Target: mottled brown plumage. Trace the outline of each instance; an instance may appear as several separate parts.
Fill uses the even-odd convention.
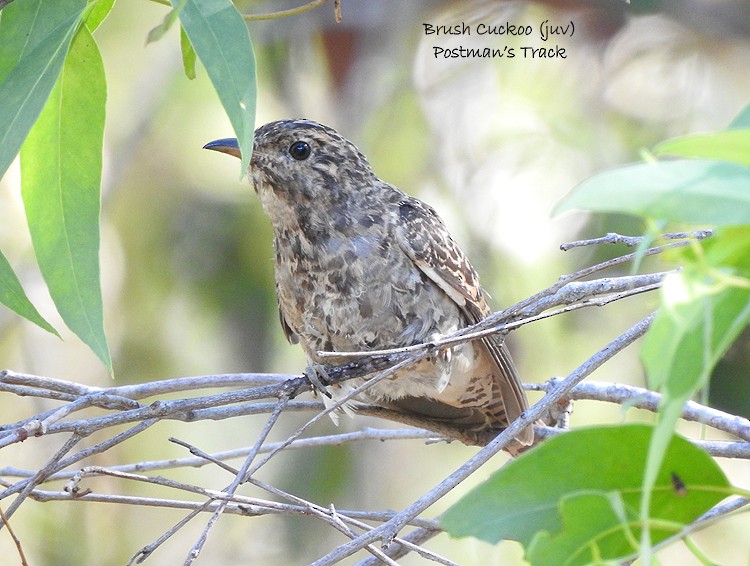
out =
[[[306,120],[284,120],[266,124],[255,131],[255,147],[248,173],[274,229],[276,288],[282,326],[289,342],[301,344],[311,364],[321,364],[317,351],[363,351],[411,345],[433,340],[481,320],[491,313],[475,271],[433,208],[377,178],[362,152],[331,128]],[[464,343],[430,357],[369,388],[359,400],[455,426],[482,444],[527,409],[527,401],[511,358],[500,337],[492,336],[479,341]],[[205,147],[238,155],[236,140],[218,140]],[[516,439],[523,444],[531,444],[534,434],[530,427]],[[341,385],[351,388],[363,382],[357,378]]]

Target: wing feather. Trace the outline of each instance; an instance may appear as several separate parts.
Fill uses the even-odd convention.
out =
[[[399,245],[421,271],[441,289],[460,307],[470,325],[478,323],[491,313],[476,272],[465,255],[452,238],[441,219],[431,207],[415,199],[406,198],[399,203],[400,222],[396,232]],[[504,427],[529,407],[517,370],[501,337],[494,335],[480,340],[497,370],[493,375],[493,398],[502,400],[501,406],[493,408],[490,417]],[[533,440],[533,430],[530,426],[516,439],[524,444],[531,444]]]

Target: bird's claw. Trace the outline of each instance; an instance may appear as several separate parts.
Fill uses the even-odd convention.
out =
[[[319,392],[331,400],[332,396],[327,386],[325,383],[330,383],[330,377],[324,364],[312,364],[305,369],[304,374],[305,378],[309,381],[314,390]]]

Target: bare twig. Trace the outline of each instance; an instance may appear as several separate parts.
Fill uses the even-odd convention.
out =
[[[221,512],[246,515],[295,514],[316,517],[353,539],[319,560],[316,564],[331,564],[364,548],[373,555],[360,564],[391,563],[409,552],[422,553],[425,558],[444,564],[453,563],[422,548],[421,544],[441,531],[437,523],[420,518],[420,514],[505,446],[523,429],[564,399],[591,399],[656,411],[660,395],[641,388],[614,384],[580,383],[583,378],[646,331],[650,317],[623,334],[564,379],[527,385],[527,389],[547,392],[546,396],[495,438],[466,463],[429,492],[399,513],[344,511],[321,507],[259,481],[253,474],[281,450],[368,440],[419,439],[428,442],[459,440],[470,444],[478,441],[447,424],[442,425],[380,407],[357,404],[359,414],[384,418],[428,430],[375,430],[313,438],[300,438],[312,425],[377,382],[439,349],[494,333],[504,333],[523,324],[588,306],[598,306],[658,288],[667,272],[582,281],[599,271],[682,245],[707,236],[704,232],[665,235],[675,241],[609,260],[560,278],[554,285],[477,324],[431,343],[375,352],[329,353],[333,361],[349,358],[346,364],[326,366],[327,384],[368,376],[366,382],[325,410],[320,402],[293,399],[314,388],[305,376],[260,374],[235,374],[187,377],[116,387],[98,388],[51,378],[21,374],[10,371],[0,372],[0,393],[38,398],[57,405],[19,422],[0,424],[0,448],[44,435],[68,434],[66,441],[41,470],[0,469],[0,476],[19,478],[14,484],[0,478],[0,498],[18,495],[8,509],[9,517],[27,497],[39,501],[90,501],[184,509],[191,513],[130,559],[141,562],[195,516],[205,511],[213,515],[185,563],[194,560]],[[101,468],[86,467],[76,473],[70,466],[136,435],[161,420],[217,420],[252,414],[271,414],[253,447],[210,455],[182,441],[176,441],[190,449],[194,457]],[[715,456],[750,458],[750,421],[691,402],[685,406],[683,417],[731,434],[745,442],[694,441]],[[95,475],[109,475],[200,495],[207,499],[199,502],[100,494],[79,486],[81,479]],[[204,465],[211,461],[236,477],[224,491],[215,491],[164,478],[142,475],[146,471]],[[266,436],[283,411],[315,411],[315,416],[282,442],[266,443]],[[238,495],[235,488],[244,480],[290,502],[280,503]],[[133,426],[91,447],[72,452],[79,441],[94,433],[129,424]],[[601,239],[570,243],[568,248],[603,243],[616,243],[645,247],[648,241],[610,234]],[[57,479],[73,479],[64,492],[42,491],[38,486]],[[540,441],[561,430],[535,425],[536,436]],[[246,458],[239,470],[225,463],[229,458]],[[227,392],[201,394],[200,389],[238,388]],[[377,540],[394,543],[384,552],[374,546]],[[417,528],[404,537],[396,537],[407,524]],[[383,522],[375,528],[361,521]],[[160,398],[177,393],[185,398]],[[89,409],[85,418],[76,418],[85,409]],[[197,391],[193,397],[185,396],[187,391]]]
[[[313,0],[305,4],[294,8],[265,14],[243,15],[243,18],[247,21],[257,21],[277,19],[288,17],[304,13],[312,10],[326,3],[327,0]],[[337,13],[337,22],[340,21]]]
[[[427,350],[434,351],[470,340],[476,340],[492,334],[508,332],[526,324],[582,308],[593,306],[601,306],[631,296],[656,289],[667,272],[652,274],[601,279],[585,282],[570,281],[561,286],[556,284],[537,295],[538,299],[530,306],[519,308],[525,301],[494,314],[478,324],[464,328],[452,334],[428,343],[384,350],[317,352],[318,357],[333,359],[350,358],[358,359],[395,358],[395,356]],[[561,309],[548,313],[543,312],[559,305],[566,305]],[[487,325],[491,319],[493,324]]]
[[[2,509],[0,507],[0,521],[7,531],[9,535],[13,541],[19,556],[22,566],[29,566],[25,556],[21,542],[16,535]]]
[[[229,496],[233,496],[238,488],[243,482],[247,481],[251,474],[249,470],[263,443],[280,416],[283,410],[290,400],[291,390],[285,389],[280,396],[276,407],[270,416],[258,437],[253,447],[248,454],[242,466],[237,472],[236,476],[232,483],[223,491]],[[184,563],[187,566],[193,563],[200,553],[207,540],[210,531],[217,522],[226,505],[226,501],[222,501],[213,514],[200,536],[190,551]]]
[[[635,237],[622,235],[615,233],[609,233],[604,236],[596,238],[565,243],[560,245],[561,251],[568,251],[574,248],[594,245],[609,244],[623,244],[629,247],[635,247],[642,244],[647,239],[642,236]],[[714,232],[710,230],[697,230],[699,231],[667,233],[658,235],[660,239],[673,240],[685,240],[687,239],[700,240],[710,237]]]
[[[572,399],[582,400],[587,399],[614,403],[656,412],[662,396],[658,393],[650,390],[630,385],[611,383],[586,382],[578,385],[569,392],[568,396]],[[750,420],[715,409],[689,400],[683,409],[681,417],[686,420],[701,423],[735,436],[750,443]],[[554,379],[542,384],[529,384],[525,387],[530,390],[548,392],[557,388],[560,379]]]

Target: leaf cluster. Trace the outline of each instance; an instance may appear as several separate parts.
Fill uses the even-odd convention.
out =
[[[110,13],[115,0],[16,0],[0,11],[0,100],[4,100],[0,118],[0,177],[4,174],[20,150],[22,196],[37,262],[55,305],[66,325],[97,355],[112,373],[112,362],[104,327],[99,261],[102,153],[105,122],[106,80],[103,63],[93,33]],[[149,34],[149,40],[157,40],[179,19],[186,74],[194,77],[196,54],[205,67],[238,138],[242,154],[242,171],[247,169],[252,149],[256,99],[255,57],[245,22],[230,0],[175,0],[163,23]],[[41,316],[28,297],[8,260],[0,251],[0,303],[55,335],[57,331]]]

